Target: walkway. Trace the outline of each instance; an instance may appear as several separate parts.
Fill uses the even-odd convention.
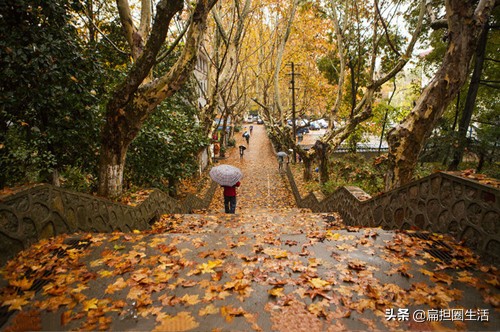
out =
[[[237,214],[254,213],[260,211],[281,211],[295,207],[294,199],[284,180],[278,171],[278,163],[270,142],[267,136],[263,125],[254,125],[253,132],[248,146],[240,132],[236,136],[236,147],[243,145],[247,147],[242,158],[240,158],[238,148],[231,149],[229,153],[226,153],[227,159],[221,160],[220,163],[229,164],[237,167],[242,170],[244,177],[241,182],[241,186],[238,190]],[[212,203],[211,210],[224,212],[222,190],[223,189],[219,189],[216,194]]]
[[[466,249],[444,236],[385,231],[380,229],[345,227],[336,213],[316,214],[293,207],[292,197],[277,169],[277,163],[262,126],[256,126],[243,160],[234,151],[224,162],[241,167],[244,173],[236,215],[223,214],[221,188],[209,210],[190,215],[166,215],[148,232],[101,234],[74,234],[41,241],[19,255],[7,264],[0,275],[0,304],[14,312],[2,329],[6,331],[37,330],[230,331],[267,331],[420,330],[500,330],[499,293],[500,278],[497,267],[484,266]]]

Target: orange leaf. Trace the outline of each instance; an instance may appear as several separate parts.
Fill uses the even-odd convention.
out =
[[[220,309],[216,307],[212,304],[210,304],[205,307],[205,308],[200,309],[198,314],[199,316],[203,316],[215,314],[219,313]]]
[[[25,298],[15,298],[13,299],[7,300],[3,302],[2,306],[9,306],[9,311],[16,310],[22,310],[22,306],[29,304],[29,300],[28,302]]]
[[[97,309],[98,307],[97,308],[98,299],[96,298],[94,298],[83,302],[83,309],[84,311],[88,311],[92,309]]]
[[[22,290],[29,290],[31,287],[34,281],[35,280],[29,280],[26,278],[24,278],[20,280],[12,280],[8,283],[11,283],[9,284],[15,287],[19,287]]]
[[[190,314],[189,312],[180,312],[174,317],[167,316],[161,320],[161,324],[155,327],[154,331],[158,332],[163,331],[187,331],[198,327],[199,325]]]

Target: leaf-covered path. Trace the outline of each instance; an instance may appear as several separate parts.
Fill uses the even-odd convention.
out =
[[[0,280],[0,326],[3,316],[9,319],[2,328],[6,331],[37,330],[232,331],[309,331],[376,330],[500,330],[500,282],[498,268],[483,263],[468,250],[444,235],[408,232],[393,232],[370,228],[345,227],[336,213],[316,214],[295,208],[289,191],[277,170],[277,164],[262,127],[256,126],[243,160],[235,153],[223,162],[241,167],[245,174],[239,194],[237,214],[223,214],[221,189],[209,210],[189,215],[166,215],[148,232],[64,235],[41,241],[21,253],[3,268]]]
[[[278,171],[278,162],[269,139],[268,139],[263,125],[255,125],[248,146],[240,132],[236,136],[236,148],[231,149],[226,154],[227,158],[220,161],[219,163],[229,164],[237,167],[242,170],[244,177],[241,182],[241,186],[238,190],[237,214],[250,214],[258,212],[281,211],[295,207],[295,203],[290,191],[287,187],[286,183]],[[222,189],[218,189],[212,203],[211,210],[224,212],[223,203]],[[243,145],[247,147],[242,158],[240,158],[238,146]]]

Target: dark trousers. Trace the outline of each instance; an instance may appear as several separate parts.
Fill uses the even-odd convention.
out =
[[[225,213],[230,213],[234,214],[235,213],[236,205],[236,196],[224,196],[224,201]]]

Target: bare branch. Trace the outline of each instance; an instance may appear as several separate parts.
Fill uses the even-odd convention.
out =
[[[372,86],[376,89],[393,77],[403,68],[410,58],[414,48],[415,44],[422,29],[423,19],[425,12],[425,7],[424,2],[425,1],[421,0],[420,5],[420,12],[418,21],[417,26],[413,32],[411,40],[406,49],[405,53],[400,58],[398,62],[391,71],[389,71],[386,75],[379,79],[373,82]]]
[[[151,0],[142,0],[141,3],[141,18],[139,28],[139,34],[142,36],[147,36],[149,33],[151,25],[152,13],[152,5]]]
[[[222,23],[218,13],[216,10],[212,10],[212,15],[216,23],[217,27],[218,30],[221,36],[223,41],[226,46],[227,47],[229,43],[229,37],[228,37],[226,32],[225,31]]]
[[[400,56],[400,54],[398,50],[396,49],[391,41],[388,30],[387,26],[380,12],[380,9],[378,4],[378,0],[375,0],[375,7],[381,23],[382,23],[387,41],[390,47],[393,51],[393,52],[399,56]]]
[[[169,45],[168,49],[163,52],[159,56],[157,60],[156,59],[156,63],[160,63],[161,62],[172,53],[172,52],[178,45],[184,36],[188,29],[191,23],[192,19],[192,14],[179,35],[174,41],[173,43]]]
[[[133,36],[137,30],[133,23],[132,17],[128,0],[116,0],[117,7],[120,19],[123,29],[125,37],[132,51],[131,53],[134,54],[134,45]]]
[[[103,31],[99,28],[88,14],[86,12],[86,17],[88,20],[92,25],[111,46],[118,52],[124,55],[130,55],[130,53],[124,51],[119,48],[116,44],[111,41]],[[79,14],[80,18],[84,21],[85,21],[83,17]]]

